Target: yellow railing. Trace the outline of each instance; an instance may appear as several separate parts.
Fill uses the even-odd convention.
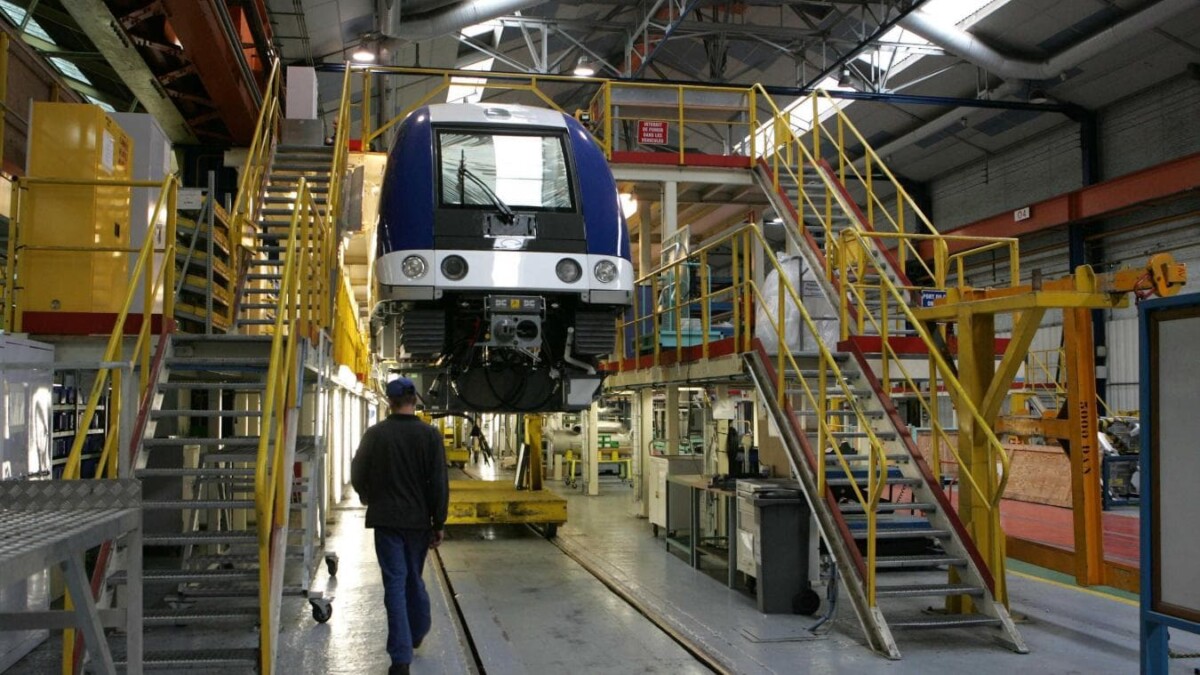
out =
[[[745,138],[749,137],[749,150],[745,160],[748,167],[755,154],[755,131],[758,127],[759,89],[741,87],[664,84],[610,81],[605,80],[587,108],[591,114],[591,126],[606,156],[611,160],[614,152],[660,146],[664,152],[674,152],[680,165],[687,163],[689,153],[688,142],[699,139],[699,144],[720,148],[717,152],[690,151],[692,155],[709,154],[737,155],[735,148]],[[660,137],[639,138],[637,128],[640,123],[663,123],[658,129],[665,133]]]
[[[543,85],[550,83],[578,86],[584,84],[606,82],[600,79],[557,75],[502,73],[395,66],[357,66],[347,65],[347,71],[361,73],[363,91],[371,92],[373,76],[407,77],[435,81],[423,96],[396,115],[377,127],[371,127],[370,118],[369,98],[364,96],[362,121],[360,132],[364,150],[368,150],[376,140],[418,108],[436,102],[447,93],[451,86],[459,85],[491,90],[527,92],[532,94],[545,106],[563,112],[551,95],[544,91]]]
[[[95,416],[106,391],[111,390],[108,406],[111,413],[104,445],[93,478],[118,478],[119,454],[130,449],[118,447],[121,417],[117,412],[125,405],[140,406],[150,387],[153,316],[157,297],[162,297],[161,321],[164,333],[169,330],[174,312],[174,280],[175,274],[177,177],[173,175],[160,182],[57,179],[29,177],[19,179],[14,187],[14,215],[10,234],[7,279],[20,279],[26,252],[37,251],[89,255],[104,251],[118,255],[138,254],[129,278],[123,301],[99,364],[81,419],[89,423]],[[165,212],[165,245],[158,270],[154,271],[155,237],[148,232],[140,249],[102,249],[86,247],[28,245],[23,243],[21,196],[24,191],[37,186],[117,187],[157,187],[161,189],[149,223],[160,223]],[[75,434],[61,479],[70,480],[82,478],[82,457],[86,434]],[[141,324],[131,354],[125,352],[125,329],[139,287],[142,291]],[[6,288],[5,307],[8,325],[18,326],[23,309],[19,288],[14,284]],[[74,629],[64,631],[62,670],[64,674],[74,673],[76,638]],[[122,401],[126,391],[123,380],[137,368],[139,379],[135,401]],[[73,607],[69,592],[65,597],[66,608]]]
[[[266,182],[282,118],[280,98],[281,80],[281,63],[277,60],[272,67],[263,96],[263,103],[260,109],[253,138],[239,175],[238,188],[231,215],[232,238],[231,247],[231,273],[240,275],[243,261],[243,248],[247,245],[246,232],[255,226],[261,206],[261,198]]]
[[[756,226],[744,225],[711,241],[683,259],[668,263],[640,277],[636,286],[653,288],[655,299],[665,276],[676,285],[698,265],[700,291],[696,297],[685,299],[677,292],[668,306],[641,307],[640,294],[635,294],[634,319],[620,322],[618,354],[626,354],[625,331],[634,333],[633,359],[638,362],[647,337],[653,340],[653,365],[664,365],[670,352],[663,350],[661,326],[671,327],[675,333],[674,361],[683,359],[683,343],[692,321],[685,323],[681,315],[701,312],[701,327],[696,345],[707,358],[715,341],[709,336],[713,318],[710,306],[715,302],[729,302],[734,352],[743,353],[754,350],[753,311],[761,307],[769,325],[757,327],[774,335],[777,348],[772,360],[774,393],[777,403],[814,413],[817,440],[811,449],[818,491],[823,497],[827,492],[827,457],[833,458],[848,478],[856,475],[849,463],[865,457],[869,461],[866,491],[853,479],[849,487],[854,499],[863,506],[868,532],[866,556],[862,566],[870,605],[876,602],[876,549],[875,538],[879,502],[887,482],[888,466],[887,454],[829,348],[821,340],[816,320],[810,314],[799,293]],[[835,440],[827,412],[832,399],[841,399],[844,409],[852,410],[859,429],[865,434],[858,450],[866,450],[849,457]],[[787,349],[787,322],[782,318],[795,313],[816,341],[811,354],[799,356]],[[732,286],[712,293],[707,283],[710,260],[719,259],[724,262],[727,255],[732,269]],[[759,262],[767,273],[774,270],[779,281],[779,295],[770,303],[754,280],[753,261]],[[814,369],[816,384],[810,383]]]

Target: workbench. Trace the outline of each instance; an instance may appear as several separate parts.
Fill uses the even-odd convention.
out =
[[[731,589],[737,586],[737,548],[733,540],[737,530],[737,497],[736,490],[711,486],[709,477],[700,475],[675,475],[667,477],[666,516],[666,547],[668,551],[678,550],[686,554],[689,564],[696,569],[701,568],[701,554],[720,558],[720,553],[704,549],[705,544],[724,542],[726,551],[724,563],[727,570],[727,584]],[[700,537],[700,498],[706,493],[716,495],[719,500],[724,500],[726,519],[726,536]],[[685,539],[680,533],[683,528],[674,526],[678,521],[678,514],[672,515],[672,491],[687,490],[689,509]]]
[[[139,675],[142,671],[142,522],[140,481],[134,480],[102,480],[36,481],[14,480],[0,482],[0,588],[55,566],[61,567],[74,606],[74,610],[11,612],[0,613],[0,630],[77,629],[82,635],[95,672],[109,674],[117,672],[103,629],[122,626],[126,632],[127,652],[124,672]],[[125,596],[129,605],[120,609],[97,609],[83,558],[88,550],[121,538],[125,538],[128,582]]]

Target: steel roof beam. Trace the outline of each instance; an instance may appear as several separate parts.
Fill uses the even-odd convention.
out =
[[[191,144],[197,140],[187,123],[147,65],[130,38],[121,27],[103,0],[72,0],[64,3],[72,17],[139,102],[154,117],[168,137],[175,143]]]

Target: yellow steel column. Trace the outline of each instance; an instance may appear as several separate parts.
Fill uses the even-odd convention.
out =
[[[994,375],[994,347],[995,343],[994,314],[977,314],[963,309],[958,316],[958,368],[960,382],[966,396],[977,408],[981,405]],[[988,494],[992,493],[997,483],[996,468],[992,461],[986,434],[971,414],[960,414],[958,422],[959,431],[957,440],[960,456],[965,464],[958,471],[970,473],[976,484]],[[994,562],[993,550],[997,539],[988,503],[966,487],[958,491],[960,517],[985,562],[990,565]],[[973,612],[971,599],[961,596],[952,596],[947,599],[947,611],[967,613]],[[958,581],[956,572],[951,568],[950,579],[952,583]],[[992,569],[992,575],[1000,577],[1005,571]],[[1005,602],[1007,598],[997,597],[997,601]]]
[[[525,429],[526,441],[529,447],[528,455],[529,461],[527,486],[532,491],[540,491],[543,487],[542,429],[542,417],[538,414],[527,414],[525,418]]]
[[[1063,309],[1067,370],[1069,448],[1072,470],[1072,492],[1074,508],[1075,557],[1077,582],[1083,585],[1103,584],[1102,497],[1100,491],[1100,459],[1097,442],[1097,411],[1091,310],[1085,308]]]

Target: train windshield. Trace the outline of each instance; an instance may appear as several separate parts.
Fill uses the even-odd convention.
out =
[[[498,206],[496,197],[504,204],[516,209],[569,212],[575,209],[562,135],[530,135],[461,131],[443,131],[438,134],[441,166],[441,201],[444,206],[491,207]]]

